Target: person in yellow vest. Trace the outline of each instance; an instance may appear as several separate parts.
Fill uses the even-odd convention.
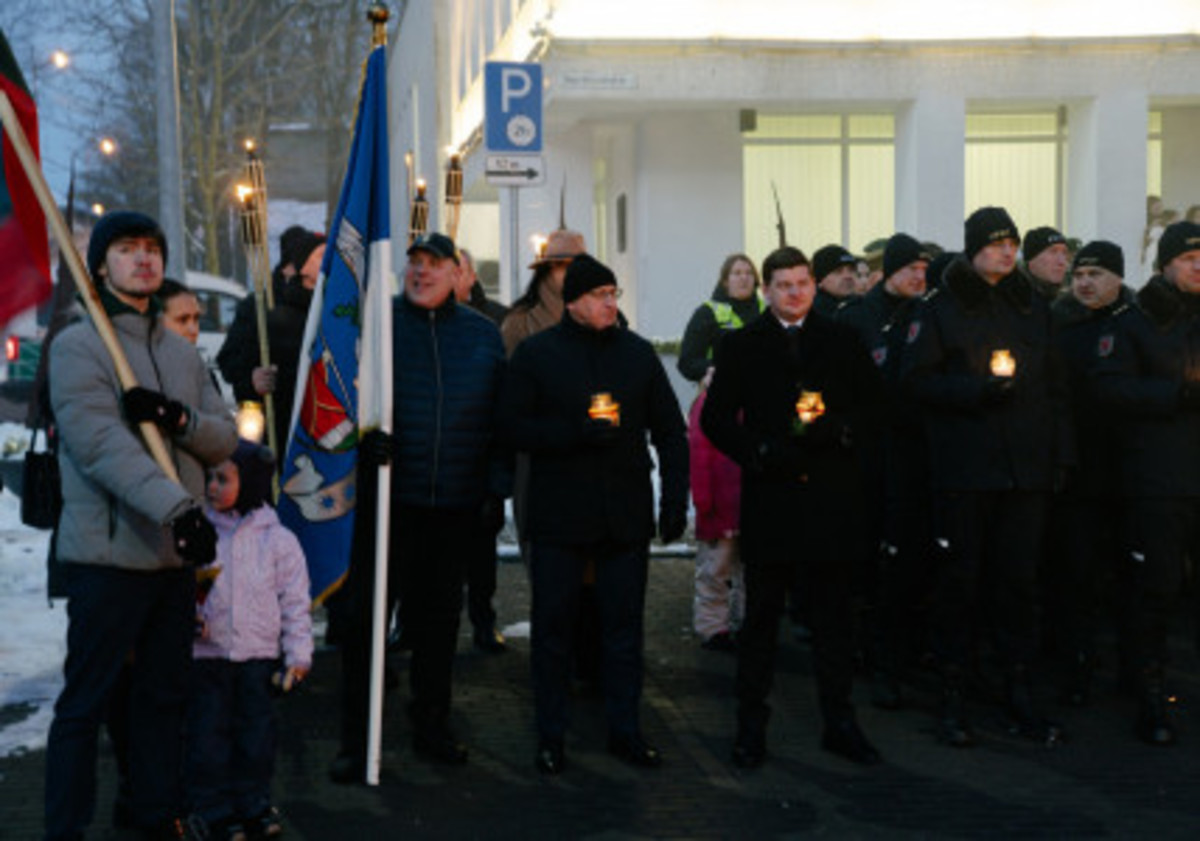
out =
[[[742,571],[738,543],[740,467],[715,449],[699,427],[698,419],[713,369],[715,352],[723,334],[739,329],[757,317],[766,306],[759,294],[760,279],[755,265],[745,254],[737,253],[725,258],[711,299],[700,305],[689,320],[681,345],[678,369],[688,379],[697,382],[701,390],[689,413],[689,442],[692,464],[692,494],[695,511],[696,561],[693,628],[707,650],[734,652],[736,631],[741,623],[743,602]]]

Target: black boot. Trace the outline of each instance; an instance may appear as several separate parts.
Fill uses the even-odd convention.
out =
[[[1043,742],[1047,747],[1054,747],[1063,741],[1063,734],[1060,726],[1039,716],[1034,709],[1031,680],[1028,668],[1021,663],[1010,669],[1006,677],[1005,691],[1006,699],[1006,712],[1009,718],[1009,729],[1011,734],[1022,736]]]
[[[957,669],[948,669],[943,676],[941,707],[938,725],[938,735],[941,741],[953,747],[968,747],[974,743],[974,737],[966,717],[962,673]]]
[[[1175,730],[1171,720],[1170,703],[1165,691],[1163,669],[1158,666],[1153,666],[1142,671],[1140,682],[1140,706],[1137,730],[1139,737],[1149,744],[1157,746],[1169,746],[1175,744],[1176,740]]]
[[[1090,700],[1090,686],[1095,663],[1092,655],[1086,651],[1077,651],[1069,665],[1067,679],[1063,693],[1063,701],[1070,706],[1077,707],[1086,707]]]

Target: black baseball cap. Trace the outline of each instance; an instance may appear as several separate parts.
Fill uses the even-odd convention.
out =
[[[460,262],[458,250],[453,240],[444,234],[436,232],[421,234],[409,247],[406,253],[410,256],[417,251],[424,251],[440,258],[448,258],[453,260],[457,266]]]

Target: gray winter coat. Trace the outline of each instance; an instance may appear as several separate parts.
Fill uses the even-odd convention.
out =
[[[185,403],[191,416],[183,433],[165,437],[182,485],[167,478],[152,458],[136,426],[124,420],[120,403],[121,388],[111,359],[90,319],[73,325],[58,335],[50,349],[50,394],[61,442],[59,456],[64,502],[58,530],[57,553],[59,560],[146,571],[182,566],[172,544],[169,522],[204,496],[205,470],[231,456],[237,441],[236,427],[194,345],[160,326],[156,317],[127,311],[112,316],[113,325],[139,384]]]

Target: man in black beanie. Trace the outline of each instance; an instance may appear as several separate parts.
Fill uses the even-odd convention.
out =
[[[649,542],[656,532],[647,435],[656,449],[662,482],[656,530],[665,544],[680,538],[686,526],[688,486],[688,447],[682,413],[659,358],[650,343],[619,325],[617,302],[620,291],[613,271],[585,253],[575,257],[566,271],[562,292],[565,309],[562,321],[518,344],[512,357],[500,409],[499,430],[512,449],[530,454],[527,534],[531,538],[532,628],[532,665],[538,737],[535,765],[544,774],[560,774],[565,766],[564,743],[568,721],[568,687],[573,637],[585,567],[593,561],[603,649],[603,688],[609,731],[609,752],[628,764],[650,768],[662,763],[660,752],[644,739],[638,718],[642,683],[643,621]]]
[[[1058,728],[1042,720],[1033,709],[1030,668],[1036,649],[1034,587],[1048,503],[1058,467],[1071,464],[1073,457],[1061,365],[1052,341],[1050,308],[1015,268],[1020,232],[1005,209],[985,206],[966,219],[964,254],[946,267],[942,286],[924,299],[907,333],[902,376],[904,386],[921,404],[930,454],[936,544],[944,554],[931,619],[933,641],[943,674],[943,699],[938,734],[949,744],[963,747],[974,742],[962,699],[965,672],[973,656],[971,641],[975,631],[991,630],[1004,668],[1006,709],[1015,731],[1054,744],[1062,736]],[[989,610],[989,623],[974,622],[981,604]]]
[[[1126,312],[1135,306],[1132,291],[1123,286],[1124,260],[1120,246],[1100,240],[1087,243],[1075,256],[1069,293],[1059,296],[1051,306],[1055,324],[1055,339],[1067,371],[1077,458],[1069,480],[1054,497],[1044,561],[1044,617],[1062,661],[1062,698],[1071,706],[1087,705],[1095,662],[1095,617],[1098,612],[1101,583],[1117,568],[1123,510],[1119,464],[1119,413],[1097,399],[1105,383],[1097,381],[1097,368],[1114,350],[1114,336]]]
[[[314,288],[318,279],[325,250],[325,236],[293,225],[281,236],[281,260],[275,271],[275,304],[266,317],[270,366],[262,366],[259,347],[255,295],[248,295],[239,302],[233,321],[216,359],[222,375],[232,387],[236,401],[262,401],[264,394],[274,393],[274,427],[278,470],[285,458],[303,335]]]
[[[836,244],[829,244],[819,249],[814,253],[812,263],[812,273],[817,286],[817,293],[813,305],[815,311],[830,318],[839,307],[855,298],[858,259],[844,248]]]
[[[206,469],[226,459],[237,445],[234,424],[193,345],[161,325],[156,294],[162,283],[167,244],[157,221],[141,213],[114,210],[100,219],[89,243],[88,262],[104,310],[139,385],[125,390],[93,322],[87,318],[63,329],[50,348],[50,398],[59,433],[63,505],[56,538],[56,561],[66,585],[69,618],[64,686],[56,702],[46,751],[45,838],[82,838],[94,814],[98,728],[112,701],[114,684],[130,654],[128,708],[109,713],[126,717],[130,790],[122,810],[132,824],[154,838],[183,837],[182,732],[189,693],[195,594],[195,566],[213,562],[217,536],[201,510]],[[168,476],[151,456],[137,427],[143,422],[158,425],[178,477]]]
[[[1036,291],[1049,302],[1053,301],[1057,296],[1065,290],[1064,282],[1071,267],[1071,258],[1066,238],[1056,229],[1049,227],[1037,227],[1026,232],[1022,245],[1023,271],[1032,283]]]
[[[929,512],[927,454],[915,401],[900,389],[900,362],[908,329],[926,287],[925,273],[931,257],[925,245],[905,233],[897,233],[888,240],[883,253],[883,282],[875,285],[865,296],[838,310],[837,319],[855,328],[882,377],[884,389],[884,433],[875,446],[864,449],[859,462],[863,465],[866,500],[864,609],[862,617],[862,642],[872,677],[871,700],[876,707],[893,710],[901,706],[899,675],[905,659],[917,642],[913,606],[922,600],[928,581]]]
[[[1136,293],[1138,307],[1127,307],[1115,320],[1115,329],[1104,347],[1099,348],[1097,387],[1108,409],[1115,412],[1126,427],[1119,439],[1120,485],[1126,497],[1124,522],[1128,537],[1122,549],[1118,591],[1124,594],[1126,622],[1122,666],[1123,684],[1137,688],[1140,701],[1136,732],[1146,743],[1162,746],[1175,744],[1176,735],[1165,678],[1168,621],[1181,586],[1185,563],[1200,516],[1200,389],[1196,376],[1196,360],[1200,358],[1200,224],[1183,221],[1168,226],[1159,241],[1156,262],[1159,271]]]

